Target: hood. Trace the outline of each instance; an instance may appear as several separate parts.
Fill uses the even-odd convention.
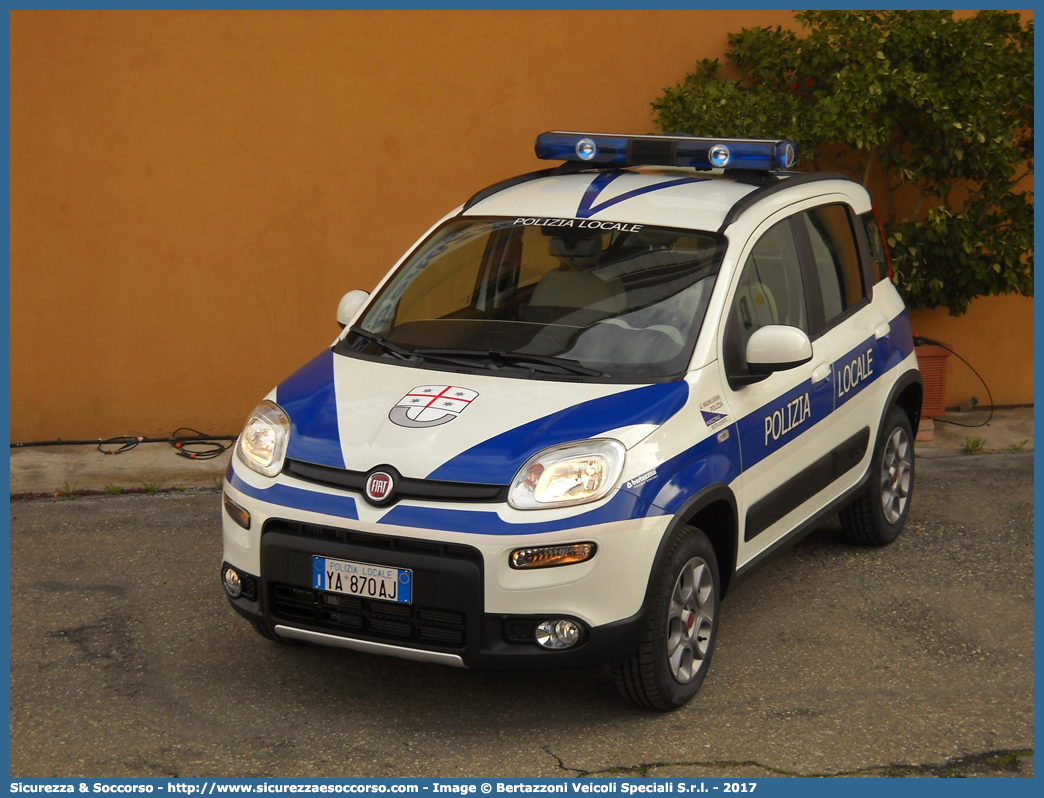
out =
[[[280,384],[275,397],[292,422],[287,457],[295,460],[363,472],[388,464],[407,477],[490,484],[507,484],[530,456],[548,446],[597,436],[632,425],[660,425],[685,405],[689,390],[684,380],[640,386],[522,379],[430,370],[352,358],[326,350]]]

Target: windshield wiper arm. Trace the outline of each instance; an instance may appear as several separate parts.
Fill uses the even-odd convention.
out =
[[[585,366],[578,361],[571,359],[517,352],[508,352],[496,350],[438,348],[416,348],[413,353],[421,357],[425,355],[486,358],[492,360],[518,364],[523,363],[549,365],[577,375],[606,377],[611,376],[599,371]]]
[[[363,329],[357,326],[353,326],[349,330],[350,333],[357,335],[376,344],[383,349],[388,352],[403,359],[411,359],[412,353],[408,350],[387,340],[381,336]]]
[[[552,365],[579,375],[590,376],[608,377],[609,375],[595,369],[585,366],[578,361],[573,359],[517,352],[492,352],[493,356],[506,360],[528,363]]]
[[[485,366],[495,370],[502,367],[495,362],[495,353],[488,350],[457,348],[423,347],[418,347],[413,350],[413,354],[423,360],[430,358],[435,361],[475,368],[475,364],[468,361],[472,359],[477,359],[489,361]]]

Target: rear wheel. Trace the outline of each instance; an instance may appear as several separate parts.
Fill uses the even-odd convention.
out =
[[[689,701],[699,690],[708,670],[716,638],[720,599],[720,580],[714,550],[705,534],[697,528],[682,528],[672,542],[666,565],[654,589],[652,610],[639,648],[630,659],[612,666],[615,681],[622,696],[639,706],[662,711],[677,709]]]
[[[870,479],[866,492],[840,512],[842,527],[849,540],[860,545],[882,546],[893,542],[902,531],[910,509],[914,485],[915,468],[914,439],[909,418],[901,408],[893,408],[880,431],[870,469]]]

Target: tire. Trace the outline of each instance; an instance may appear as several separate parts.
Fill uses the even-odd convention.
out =
[[[653,602],[649,618],[637,651],[628,659],[612,666],[614,680],[621,695],[638,706],[659,711],[675,710],[687,703],[699,690],[708,671],[716,640],[721,594],[718,567],[713,547],[704,533],[693,527],[682,527],[669,545],[666,564],[653,590]],[[668,646],[681,649],[681,654],[675,654],[678,665],[672,666]],[[698,590],[686,589],[686,584],[699,586]]]
[[[870,467],[869,483],[865,492],[839,513],[843,531],[850,542],[865,546],[882,546],[892,543],[902,531],[912,504],[915,470],[914,437],[908,415],[900,408],[894,406],[881,427]]]

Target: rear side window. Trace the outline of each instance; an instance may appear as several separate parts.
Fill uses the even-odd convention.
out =
[[[807,211],[808,229],[815,268],[818,275],[824,307],[824,318],[827,324],[864,298],[864,289],[859,259],[849,213],[844,205],[829,205]]]
[[[881,231],[876,215],[872,211],[859,216],[863,224],[871,258],[870,269],[874,284],[886,278],[888,274],[888,257]]]

